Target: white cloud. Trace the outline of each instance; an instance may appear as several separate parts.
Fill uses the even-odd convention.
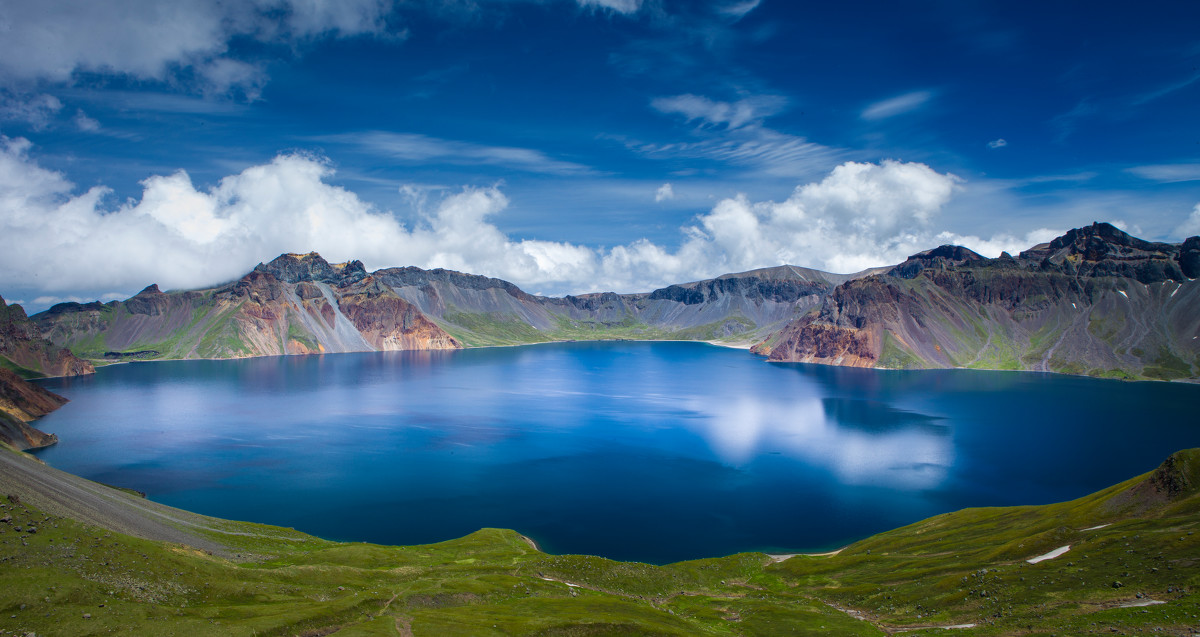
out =
[[[1200,180],[1200,163],[1184,164],[1145,165],[1129,168],[1127,171],[1143,178],[1161,182],[1171,183],[1175,182],[1196,181]]]
[[[761,4],[761,0],[741,0],[722,5],[717,8],[718,12],[724,15],[729,16],[735,19],[740,19],[755,9]]]
[[[673,187],[671,183],[665,183],[657,189],[655,195],[655,202],[661,202],[665,200],[670,200],[675,198],[675,195]]]
[[[10,80],[68,82],[78,70],[126,75],[142,79],[163,80],[179,69],[192,67],[210,85],[247,82],[251,89],[261,81],[261,75],[226,57],[229,40],[240,35],[266,42],[292,43],[320,36],[352,36],[386,31],[384,19],[391,9],[392,0],[253,0],[246,2],[222,2],[213,0],[42,0],[35,2],[6,2],[0,20],[0,77]]]
[[[992,149],[996,149],[1004,147],[1008,145],[1008,142],[1002,138],[997,139],[987,143],[988,148]]]
[[[80,131],[89,132],[94,132],[100,130],[101,126],[97,120],[86,115],[86,113],[81,109],[77,109],[76,113],[72,121]]]
[[[19,95],[3,91],[0,95],[0,120],[15,121],[25,123],[35,130],[41,130],[49,126],[63,106],[62,102],[56,97],[48,94]]]
[[[586,175],[595,172],[590,168],[580,164],[554,159],[537,150],[517,147],[489,146],[467,142],[443,139],[417,134],[395,133],[380,131],[367,132],[317,137],[314,141],[349,144],[371,153],[397,160],[422,163],[434,161],[468,165],[488,164],[530,172],[560,175]]]
[[[184,171],[145,179],[141,199],[105,208],[106,188],[96,186],[78,195],[62,174],[44,169],[29,157],[27,140],[0,138],[0,289],[26,289],[36,284],[36,294],[51,296],[139,289],[153,281],[166,288],[197,288],[230,280],[280,253],[317,251],[331,261],[362,259],[370,269],[391,266],[442,267],[503,278],[531,290],[555,294],[607,290],[628,292],[788,262],[842,273],[899,262],[911,254],[954,238],[986,253],[1012,248],[1008,238],[962,238],[940,232],[939,212],[960,188],[960,180],[915,162],[843,163],[820,181],[801,185],[786,200],[755,202],[743,196],[721,200],[682,231],[681,241],[674,250],[643,239],[609,248],[509,237],[491,220],[509,205],[499,188],[468,188],[448,193],[435,189],[414,189],[415,196],[440,196],[411,228],[347,190],[327,183],[333,172],[326,160],[290,153],[224,178],[209,189],[198,189]]]
[[[763,126],[762,120],[781,111],[788,105],[786,98],[768,95],[752,96],[733,102],[718,101],[692,94],[652,99],[651,106],[660,113],[683,116],[689,122],[699,120],[701,125],[694,133],[696,141],[659,144],[625,140],[626,147],[650,158],[701,158],[751,167],[760,173],[775,176],[808,177],[818,170],[823,172],[843,158],[844,154],[836,149]]]
[[[767,95],[749,97],[733,102],[715,101],[705,97],[692,94],[685,94],[676,96],[655,98],[651,103],[652,107],[665,114],[680,114],[686,117],[689,122],[698,119],[710,126],[723,125],[730,129],[735,129],[751,124],[757,124],[764,118],[779,113],[786,105],[788,101],[784,97]]]
[[[930,91],[915,91],[874,103],[862,111],[861,118],[868,120],[879,120],[888,118],[917,109],[927,103],[933,96]]]
[[[1175,232],[1177,236],[1183,238],[1200,235],[1200,202],[1194,208],[1187,219],[1181,224],[1177,228]]]
[[[606,9],[624,14],[636,13],[641,7],[643,0],[577,0],[578,4],[583,7],[589,7]]]

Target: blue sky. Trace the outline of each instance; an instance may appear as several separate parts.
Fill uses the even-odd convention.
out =
[[[361,258],[369,268],[402,265],[454,268],[508,279],[533,292],[633,291],[784,262],[842,272],[891,263],[940,243],[961,243],[987,254],[1019,250],[1093,220],[1111,221],[1144,238],[1177,241],[1200,230],[1200,7],[1181,1],[1128,4],[943,2],[845,4],[741,0],[454,0],[394,3],[387,0],[256,0],[245,3],[57,0],[37,3],[0,1],[0,293],[37,309],[59,299],[123,298],[151,282],[184,289],[226,281],[281,252],[317,250],[332,260]]]

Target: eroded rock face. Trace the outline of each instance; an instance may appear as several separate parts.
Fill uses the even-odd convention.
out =
[[[874,367],[879,358],[878,339],[870,331],[818,322],[815,316],[810,316],[794,327],[790,326],[785,336],[768,350],[764,345],[756,346],[755,352],[769,355],[769,360],[830,364],[855,367]]]
[[[17,365],[48,376],[67,376],[94,373],[94,368],[92,364],[77,357],[65,348],[57,346],[44,338],[36,324],[28,318],[20,305],[8,305],[0,297],[0,354]]]
[[[27,423],[51,412],[67,402],[64,398],[26,381],[9,370],[0,368],[0,441],[20,450],[48,446],[57,443],[57,437],[34,428]]]
[[[339,308],[366,340],[379,350],[404,350],[455,349],[463,347],[460,343],[426,317],[413,305],[401,298],[387,286],[374,277],[368,277],[351,285],[337,289]]]

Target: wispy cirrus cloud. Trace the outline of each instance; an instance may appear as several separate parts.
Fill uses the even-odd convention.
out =
[[[1192,181],[1200,181],[1200,163],[1182,163],[1180,164],[1165,164],[1137,166],[1125,169],[1129,172],[1143,178],[1159,182],[1168,183]]]
[[[861,114],[862,119],[873,121],[887,119],[905,113],[917,110],[927,104],[933,97],[933,92],[926,90],[920,90],[907,93],[873,103],[863,110]]]
[[[675,96],[654,98],[650,103],[653,108],[664,114],[679,114],[685,116],[688,121],[700,120],[703,124],[713,126],[724,126],[730,129],[735,129],[752,124],[759,124],[765,118],[781,112],[787,105],[786,97],[772,95],[763,95],[748,97],[732,102],[718,101],[694,94],[684,94]]]
[[[687,141],[665,143],[627,140],[622,140],[626,147],[644,156],[655,159],[702,159],[751,168],[762,173],[776,176],[807,177],[826,170],[848,157],[844,151],[814,142],[803,137],[777,131],[764,125],[764,119],[783,111],[787,104],[786,98],[772,95],[749,96],[735,101],[722,101],[692,94],[684,94],[670,97],[659,97],[651,101],[651,107],[662,114],[682,116],[687,123],[699,121],[700,125]]]
[[[761,0],[741,0],[718,6],[715,10],[721,14],[732,18],[736,20],[740,19],[755,9],[761,4]]]
[[[459,165],[475,165],[484,164],[528,172],[565,176],[595,175],[597,171],[582,164],[556,159],[539,150],[517,147],[487,145],[455,140],[449,140],[420,134],[379,131],[360,132],[316,137],[312,141],[350,145],[366,152],[396,160],[415,163],[440,162]]]
[[[577,0],[578,4],[583,7],[589,7],[609,10],[617,13],[626,14],[636,13],[642,7],[642,0]]]
[[[1200,72],[1195,72],[1189,77],[1185,79],[1165,85],[1153,91],[1148,92],[1133,99],[1133,105],[1138,106],[1161,98],[1188,87],[1200,80]]]

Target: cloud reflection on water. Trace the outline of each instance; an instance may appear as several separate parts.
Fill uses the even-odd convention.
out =
[[[702,416],[693,421],[695,430],[723,462],[740,466],[772,453],[778,453],[827,469],[845,484],[885,486],[911,490],[936,488],[947,476],[954,459],[954,450],[948,428],[930,416],[897,410],[885,404],[871,401],[823,398],[812,390],[806,394],[777,397],[743,394],[730,400],[727,395],[691,395],[686,402],[686,408]]]

